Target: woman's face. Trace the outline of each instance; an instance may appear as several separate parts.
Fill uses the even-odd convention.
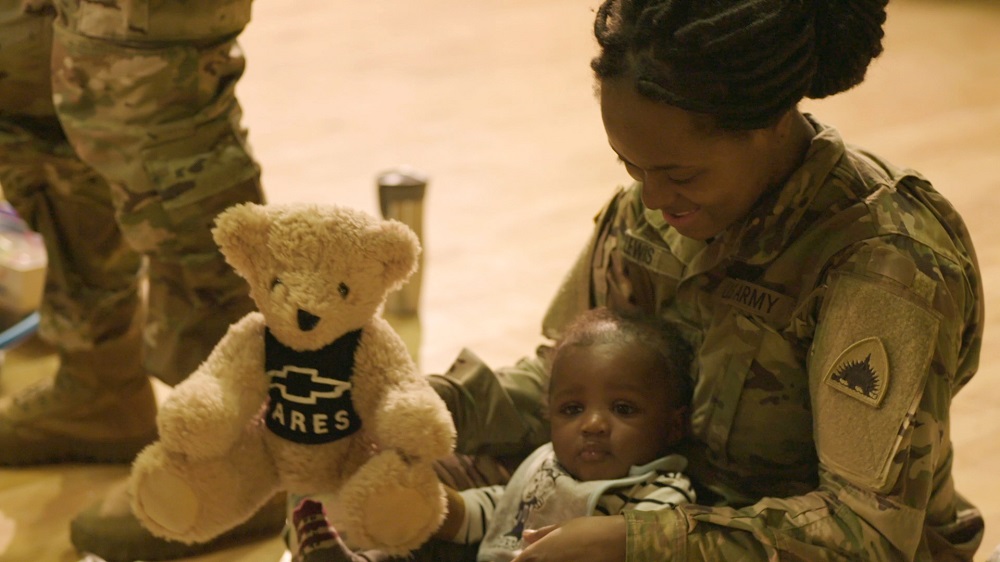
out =
[[[697,115],[664,103],[653,101],[639,94],[629,78],[613,78],[600,83],[600,98],[603,121],[610,146],[619,157],[630,176],[642,184],[642,201],[647,208],[661,212],[666,221],[684,236],[699,240],[712,238],[746,215],[765,191],[782,181],[789,174],[785,118],[772,128],[735,132],[711,132],[699,124]]]
[[[582,481],[614,479],[626,476],[632,466],[646,464],[665,454],[671,446],[682,438],[685,430],[686,408],[672,406],[671,398],[676,391],[665,384],[663,374],[656,371],[658,364],[650,351],[637,344],[597,344],[590,346],[564,348],[553,364],[549,393],[549,409],[553,449],[559,462],[571,475]]]

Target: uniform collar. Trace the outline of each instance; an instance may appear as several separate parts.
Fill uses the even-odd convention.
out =
[[[805,115],[817,132],[811,142],[803,163],[791,175],[782,187],[763,196],[745,219],[734,224],[714,241],[727,248],[719,254],[730,255],[745,263],[759,265],[768,263],[777,257],[812,222],[807,220],[810,213],[820,211],[814,204],[829,175],[845,155],[846,148],[842,139],[836,129],[820,124],[810,114]]]

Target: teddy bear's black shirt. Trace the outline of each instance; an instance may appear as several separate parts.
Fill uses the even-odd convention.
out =
[[[270,381],[269,400],[266,413],[266,425],[275,434],[285,439],[301,444],[319,444],[331,442],[352,434],[361,428],[361,421],[354,408],[351,397],[351,377],[354,365],[354,356],[362,333],[360,329],[346,334],[327,346],[315,351],[296,351],[279,342],[269,330],[265,330],[265,368]]]

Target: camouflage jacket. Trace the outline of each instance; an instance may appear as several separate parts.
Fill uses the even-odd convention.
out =
[[[835,130],[816,124],[818,130],[803,164],[779,191],[765,196],[748,216],[708,243],[683,238],[667,226],[659,214],[642,208],[639,185],[620,190],[598,216],[595,234],[561,288],[546,317],[544,331],[552,339],[579,310],[600,305],[653,312],[680,326],[696,351],[691,419],[690,475],[699,486],[699,504],[658,512],[628,513],[628,560],[969,560],[982,538],[983,518],[953,489],[949,402],[977,369],[983,322],[983,293],[970,236],[956,211],[918,174],[898,169],[865,152],[845,146]],[[520,408],[520,418],[505,441],[532,436],[543,426],[525,398],[541,387],[525,382],[542,376],[537,361],[523,360],[517,367],[501,371],[490,404]],[[499,407],[486,427],[500,428]]]

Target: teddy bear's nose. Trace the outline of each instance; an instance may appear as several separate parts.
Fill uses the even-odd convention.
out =
[[[303,331],[310,331],[316,326],[320,319],[319,317],[299,308],[297,314],[298,326]]]

